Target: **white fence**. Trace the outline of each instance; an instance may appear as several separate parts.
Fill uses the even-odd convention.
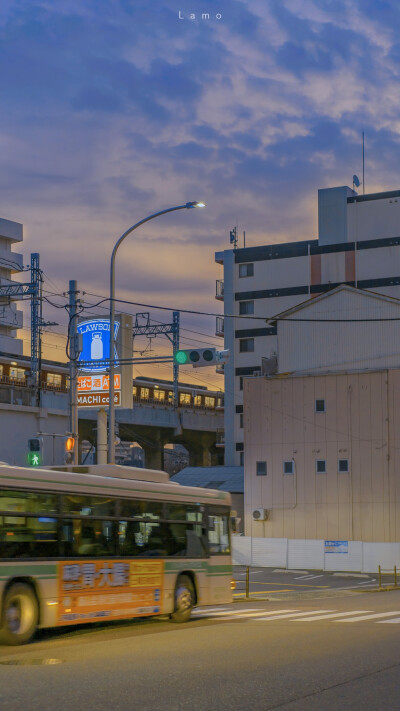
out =
[[[260,567],[278,567],[288,569],[309,569],[333,571],[350,571],[372,573],[377,573],[379,564],[383,570],[393,570],[395,565],[400,570],[400,543],[378,543],[355,541],[300,540],[276,538],[271,539],[239,536],[233,536],[232,542],[233,564]]]

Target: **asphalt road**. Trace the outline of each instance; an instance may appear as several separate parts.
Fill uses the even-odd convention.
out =
[[[249,568],[249,595],[250,599],[265,597],[269,600],[297,597],[298,595],[317,594],[321,596],[329,596],[331,591],[336,592],[340,589],[344,590],[372,589],[378,587],[378,576],[374,575],[355,573],[330,573],[325,571],[301,570],[286,570],[270,568]],[[246,598],[246,568],[242,566],[234,566],[234,577],[236,582],[235,599],[239,600]],[[383,576],[381,583],[385,585],[393,583],[393,574]]]
[[[337,591],[336,598],[267,602],[236,602],[231,605],[194,610],[193,621],[184,625],[175,625],[164,619],[143,620],[130,623],[114,623],[41,633],[37,641],[20,649],[0,647],[0,708],[9,711],[128,711],[215,711],[249,710],[278,711],[355,711],[398,711],[400,707],[400,595],[398,591],[379,593],[355,593]]]

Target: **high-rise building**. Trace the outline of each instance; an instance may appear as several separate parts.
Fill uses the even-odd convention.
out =
[[[267,321],[281,312],[343,283],[389,296],[400,298],[400,190],[364,195],[360,195],[346,186],[318,190],[318,239],[226,250],[216,253],[215,260],[224,267],[223,279],[217,281],[216,298],[224,302],[224,319],[218,316],[216,334],[224,337],[224,348],[230,350],[230,361],[224,366],[225,384],[225,465],[242,465],[244,457],[243,430],[243,377],[261,372],[263,358],[270,358],[276,355],[277,346],[276,327]]]

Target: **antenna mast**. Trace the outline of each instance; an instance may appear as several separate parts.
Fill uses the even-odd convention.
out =
[[[365,164],[364,145],[364,130],[362,133],[362,165],[363,177],[362,181],[363,189],[363,194],[365,194]]]

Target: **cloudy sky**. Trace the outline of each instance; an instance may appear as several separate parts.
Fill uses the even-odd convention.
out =
[[[33,250],[40,252],[48,291],[62,292],[73,277],[88,294],[107,294],[109,259],[114,242],[129,226],[152,212],[190,200],[203,199],[208,208],[177,213],[157,219],[126,240],[119,253],[117,268],[118,295],[131,301],[219,312],[220,304],[214,301],[215,279],[223,275],[214,263],[214,251],[229,247],[229,230],[237,223],[240,232],[246,229],[247,246],[317,237],[317,188],[350,184],[354,173],[362,174],[361,131],[366,131],[366,192],[398,188],[399,134],[400,5],[393,0],[17,0],[2,0],[0,7],[0,151],[1,169],[0,216],[23,223],[25,261]],[[215,343],[213,318],[185,316],[182,325],[209,335],[205,345]],[[185,344],[196,344],[189,338],[206,338],[186,331]],[[154,317],[168,321],[168,313],[154,312]],[[49,307],[46,316],[63,318]]]

